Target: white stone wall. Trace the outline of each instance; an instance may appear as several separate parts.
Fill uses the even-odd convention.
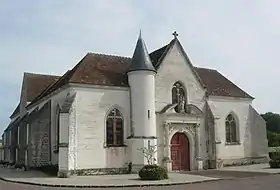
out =
[[[155,105],[155,81],[154,72],[148,71],[136,71],[128,73],[129,84],[131,89],[132,119],[132,125],[134,132],[134,136],[143,136],[147,137],[156,136],[156,128]]]
[[[105,147],[106,131],[106,116],[112,108],[118,108],[124,116],[124,133],[125,143],[127,143],[126,137],[131,133],[129,128],[130,124],[130,105],[129,88],[121,88],[113,87],[109,88],[92,86],[88,88],[76,87],[74,89],[76,93],[76,119],[77,141],[77,146],[76,169],[106,168],[115,168],[124,167],[129,158],[127,147],[111,147],[109,148]]]
[[[72,143],[69,141],[73,140],[73,136],[70,133],[69,123],[70,121],[70,114],[68,113],[61,113],[60,116],[59,124],[60,128],[59,132],[60,136],[60,143],[65,144],[65,145],[68,144],[68,148],[67,146],[63,147],[59,147],[58,159],[59,163],[58,162],[59,167],[59,171],[68,171],[75,168],[74,166],[73,157],[75,157],[75,154],[71,154],[71,153],[70,149],[74,148]]]
[[[59,92],[53,96],[51,98],[51,135],[52,153],[51,157],[52,161],[52,164],[58,164],[58,153],[54,153],[54,149],[55,150],[57,145],[56,141],[57,129],[56,131],[57,119],[57,104],[61,108],[63,104],[68,93],[71,94],[75,93],[69,88],[67,89],[65,89]]]
[[[148,148],[149,142],[151,146],[152,145],[157,145],[157,140],[152,138],[157,136],[156,122],[155,107],[155,73],[151,71],[134,71],[128,73],[128,79],[130,88],[131,104],[131,111],[132,115],[131,119],[134,138],[130,139],[131,159],[132,165],[133,163],[135,169],[141,165],[147,164],[148,162],[144,155],[139,149],[144,148]],[[154,158],[157,160],[157,157],[155,152]]]
[[[156,116],[157,132],[157,160],[159,165],[163,166],[163,162],[162,161],[165,156],[165,154],[168,155],[165,152],[165,146],[164,148],[165,142],[165,135],[164,118],[161,114],[157,114]]]
[[[209,96],[209,105],[215,117],[218,117],[219,119],[215,121],[216,141],[220,141],[221,143],[217,145],[217,157],[223,159],[238,159],[246,157],[244,150],[244,145],[248,140],[248,136],[246,136],[246,127],[248,126],[249,118],[249,105],[253,102],[248,99],[243,99],[224,97],[217,97]],[[233,112],[237,118],[238,126],[238,138],[241,144],[233,145],[226,145],[226,140],[225,121],[226,117]]]
[[[77,146],[77,133],[78,135],[77,126],[77,100],[75,97],[75,99],[73,102],[68,114],[69,118],[67,129],[68,129],[68,144],[69,142],[68,151],[68,164],[69,170],[73,170],[76,168],[77,168]],[[60,126],[60,128],[62,127],[64,126]]]
[[[250,152],[250,157],[267,157],[268,155],[268,144],[266,128],[266,122],[252,106],[249,107],[250,119],[250,126],[250,150],[252,151],[247,151]],[[246,150],[244,151],[247,152]]]

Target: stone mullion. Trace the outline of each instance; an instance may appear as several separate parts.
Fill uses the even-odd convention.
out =
[[[115,116],[113,119],[113,144],[116,145],[117,143],[117,132],[116,123],[117,119]]]

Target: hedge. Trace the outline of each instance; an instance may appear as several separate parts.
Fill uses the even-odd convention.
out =
[[[141,180],[161,180],[168,179],[168,175],[166,169],[157,165],[145,165],[138,173]]]

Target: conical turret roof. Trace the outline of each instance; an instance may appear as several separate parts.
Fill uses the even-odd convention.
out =
[[[141,70],[145,70],[157,72],[156,71],[154,67],[152,64],[151,60],[148,53],[144,40],[143,40],[141,35],[141,31],[140,30],[140,34],[135,48],[133,56],[127,71],[128,72]]]

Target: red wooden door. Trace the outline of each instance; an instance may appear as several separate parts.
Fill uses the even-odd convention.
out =
[[[171,141],[171,152],[172,166],[172,170],[190,170],[190,163],[189,146],[189,142],[187,136],[183,133],[175,133],[172,138]]]

